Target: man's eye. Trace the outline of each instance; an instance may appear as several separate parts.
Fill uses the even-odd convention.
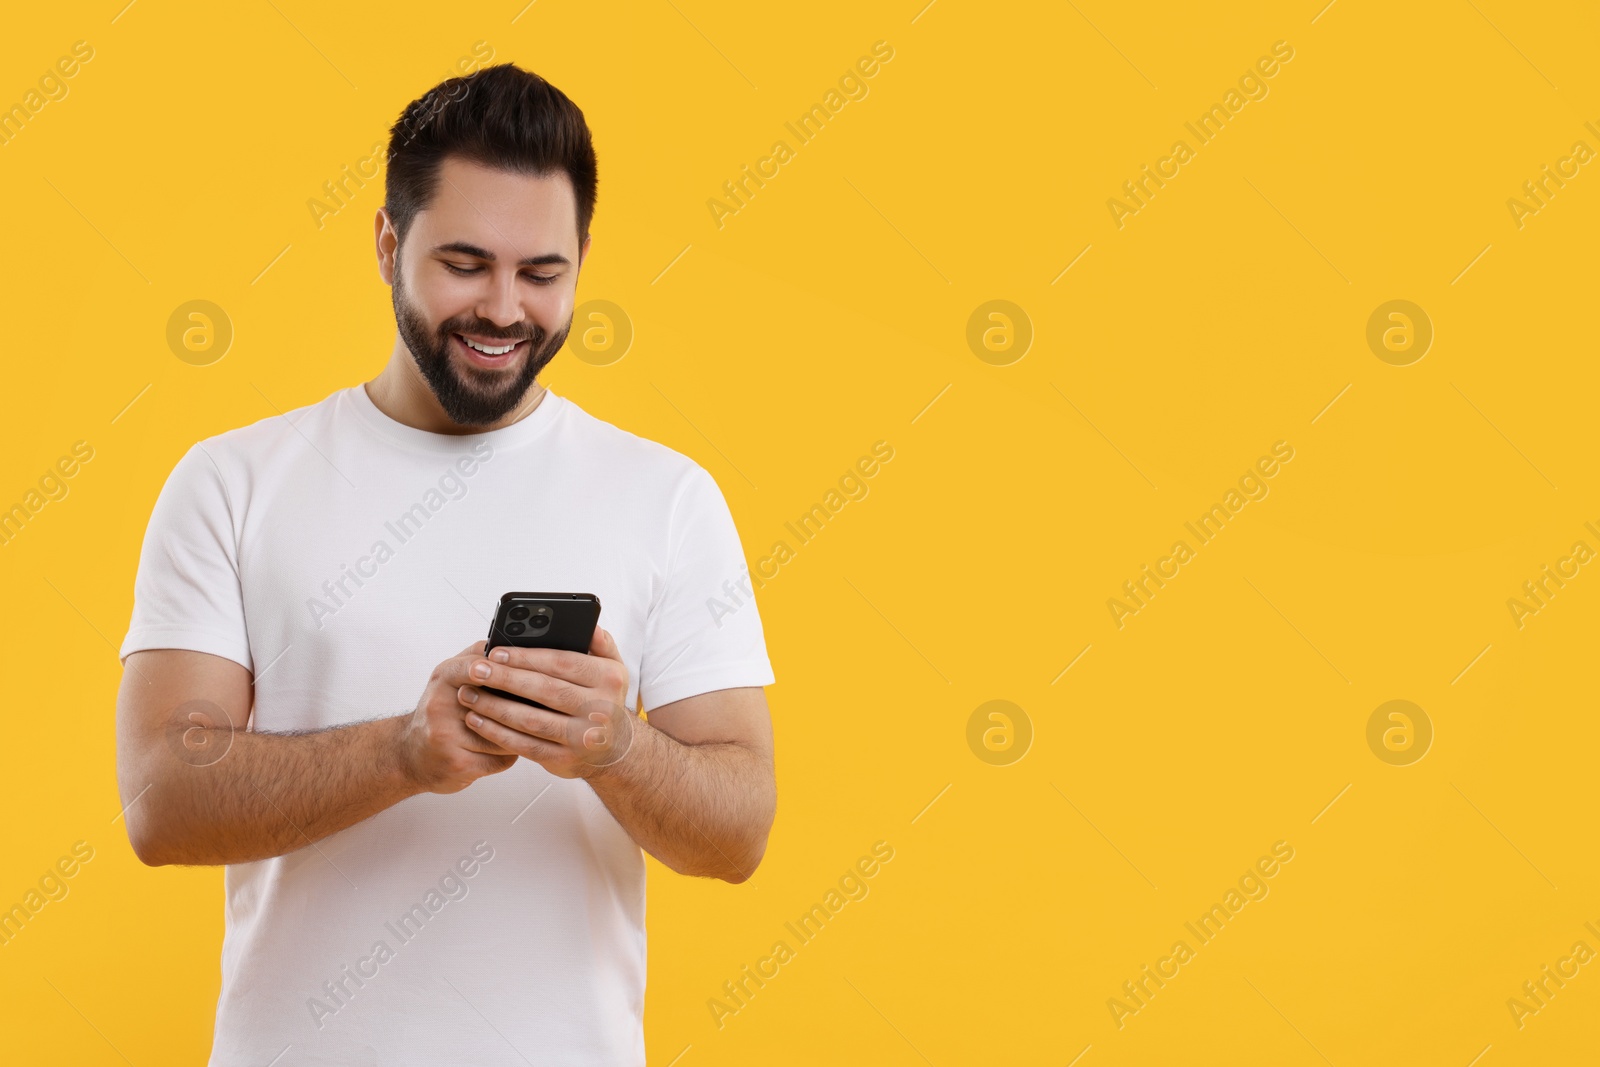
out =
[[[445,268],[457,275],[473,275],[481,272],[484,268],[480,266],[466,268],[444,261]],[[560,275],[544,275],[529,273],[524,276],[538,285],[544,286],[552,284],[559,280]]]

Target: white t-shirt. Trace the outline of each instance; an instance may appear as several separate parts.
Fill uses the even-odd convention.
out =
[[[595,593],[629,670],[628,706],[649,710],[698,693],[774,682],[736,528],[716,481],[691,458],[602,421],[550,392],[526,418],[505,428],[463,437],[426,432],[389,419],[357,384],[318,403],[201,441],[180,459],[159,495],[143,542],[130,627],[119,654],[154,648],[194,649],[238,661],[255,676],[251,731],[307,730],[396,715],[415,708],[434,666],[485,635],[499,594],[515,590]],[[225,867],[226,923],[212,1065],[644,1064],[642,1020],[646,972],[644,855],[584,780],[558,778],[525,758],[453,795],[420,794],[288,855]]]

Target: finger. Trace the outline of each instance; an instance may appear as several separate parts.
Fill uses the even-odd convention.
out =
[[[466,671],[474,661],[484,655],[487,641],[481,638],[441,664],[441,673],[447,681],[454,680],[454,684],[462,684],[467,680]]]
[[[613,635],[607,630],[597,626],[590,648],[590,656],[613,660],[619,663],[624,662],[619,647]]]
[[[447,661],[441,665],[440,677],[445,684],[453,687],[478,686],[500,689],[555,707],[561,693],[549,685],[556,680],[542,676],[542,672],[521,667],[517,662],[501,663],[473,655],[464,655]],[[521,648],[520,652],[533,651]]]
[[[465,677],[451,676],[450,680],[458,685],[494,688],[533,700],[559,712],[575,712],[585,700],[592,697],[590,690],[580,685],[538,670],[521,668],[509,663],[500,663],[489,660],[478,659],[467,661]],[[523,650],[523,652],[556,650]]]
[[[487,755],[501,756],[508,755],[520,755],[506,749],[495,742],[491,741],[472,729],[463,721],[463,732],[464,736],[460,743],[462,748],[474,752]]]
[[[490,661],[521,670],[536,672],[587,688],[597,687],[602,681],[600,661],[591,655],[560,649],[501,646],[487,656]]]
[[[517,732],[562,745],[567,744],[570,717],[556,712],[533,707],[485,692],[473,686],[463,686],[458,692],[458,699],[469,715],[474,713],[495,721]]]
[[[496,721],[473,712],[468,712],[465,721],[469,729],[478,733],[488,740],[518,755],[537,760],[550,758],[560,753],[562,747],[509,728]]]
[[[465,716],[470,709],[464,706],[459,709],[462,717],[460,723],[461,728],[458,743],[467,750],[487,755],[498,756],[519,755],[484,737],[477,732],[467,727]]]
[[[589,661],[597,670],[598,680],[592,684],[591,688],[603,688],[608,685],[614,685],[624,692],[628,689],[629,670],[614,636],[609,630],[598,627],[591,645]]]

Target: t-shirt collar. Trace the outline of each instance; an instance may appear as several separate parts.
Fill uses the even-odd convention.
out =
[[[509,426],[471,434],[444,434],[423,430],[394,420],[375,405],[366,391],[364,383],[359,383],[342,391],[341,401],[368,430],[389,443],[432,454],[454,455],[481,442],[489,443],[495,449],[515,448],[531,442],[544,434],[557,418],[567,402],[546,387],[544,396],[531,413]]]

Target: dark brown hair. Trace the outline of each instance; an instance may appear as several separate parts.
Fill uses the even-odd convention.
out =
[[[597,195],[597,167],[591,134],[581,110],[562,92],[536,74],[504,62],[478,70],[468,76],[449,78],[407,106],[391,129],[387,160],[385,205],[402,243],[415,215],[430,203],[439,185],[439,169],[445,157],[456,157],[497,169],[538,176],[564,171],[575,193],[579,245],[588,237]]]

